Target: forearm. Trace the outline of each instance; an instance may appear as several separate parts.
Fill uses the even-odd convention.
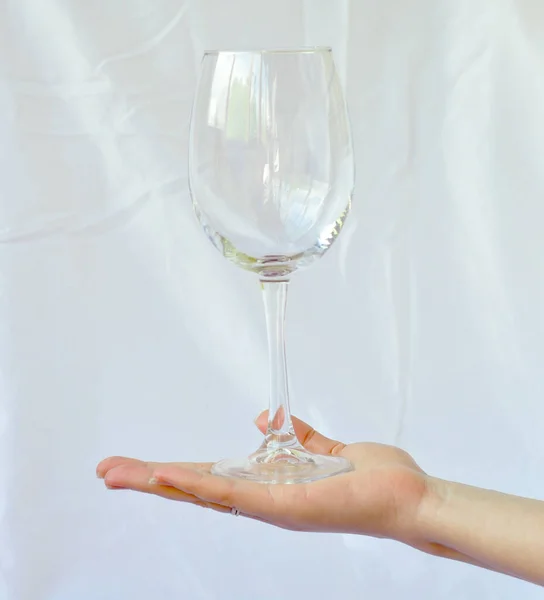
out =
[[[429,492],[422,504],[417,527],[428,545],[427,551],[444,557],[467,562],[524,579],[544,586],[544,502],[522,498],[431,478],[429,485]]]

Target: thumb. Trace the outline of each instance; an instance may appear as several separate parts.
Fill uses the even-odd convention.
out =
[[[301,444],[309,451],[318,454],[337,454],[345,448],[345,444],[335,440],[330,439],[319,433],[307,423],[293,416],[292,420],[296,435]],[[264,410],[255,420],[255,424],[262,433],[266,434],[268,423],[268,410]]]

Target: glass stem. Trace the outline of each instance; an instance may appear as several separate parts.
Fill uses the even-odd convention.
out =
[[[289,281],[267,281],[261,280],[267,329],[269,356],[270,384],[269,411],[268,426],[264,445],[271,450],[284,447],[298,445],[291,418],[289,400],[288,378],[285,345],[285,318]]]

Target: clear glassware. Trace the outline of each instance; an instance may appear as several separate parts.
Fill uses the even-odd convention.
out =
[[[268,430],[261,447],[247,458],[222,460],[212,467],[215,474],[269,483],[290,483],[309,482],[352,470],[351,463],[342,457],[315,455],[305,450],[296,437],[291,420],[284,336],[285,311],[289,281],[295,271],[312,263],[327,251],[339,234],[350,209],[355,179],[352,140],[345,100],[330,48],[302,48],[293,50],[215,51],[204,54],[192,112],[189,155],[189,177],[192,200],[196,214],[209,239],[227,259],[258,276],[263,294],[269,343],[270,389]]]

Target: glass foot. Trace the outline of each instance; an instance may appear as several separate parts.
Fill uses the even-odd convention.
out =
[[[351,471],[353,467],[349,461],[342,457],[312,454],[299,445],[293,447],[272,449],[265,446],[250,456],[244,459],[226,459],[214,464],[211,471],[215,475],[237,478],[268,484],[285,484],[308,483]]]

